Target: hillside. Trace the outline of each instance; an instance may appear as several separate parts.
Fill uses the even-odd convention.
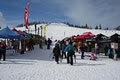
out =
[[[36,28],[36,30],[37,28],[36,33],[35,32],[35,25],[33,25],[29,26],[29,33],[30,33],[37,34],[41,35],[41,30],[40,26],[42,26],[42,36],[44,36],[44,32],[46,36],[46,38],[52,38],[52,40],[59,39],[57,40],[62,39],[66,37],[69,37],[74,35],[78,35],[79,33],[79,35],[83,33],[84,32],[91,32],[96,35],[100,33],[101,33],[109,37],[110,36],[116,33],[120,34],[120,31],[114,30],[102,30],[90,29],[86,29],[80,28],[70,27],[67,25],[63,23],[53,23],[49,24],[46,24],[48,25],[44,24],[37,24]],[[26,30],[25,27],[18,27],[15,29],[25,31]],[[44,26],[46,25],[46,32],[45,33]],[[38,34],[38,31],[38,26],[40,29]]]

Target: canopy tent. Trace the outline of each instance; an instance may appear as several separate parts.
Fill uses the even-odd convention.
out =
[[[27,35],[23,32],[14,28],[11,30],[13,31],[20,35],[24,37],[27,37]]]
[[[27,32],[23,31],[22,31],[27,37],[31,38],[32,36],[32,34],[28,34]]]
[[[14,39],[19,39],[20,40],[25,38],[23,37],[18,34],[17,34],[10,29],[11,28],[5,27],[7,28],[2,28],[4,29],[0,30],[0,38],[2,38],[9,39],[7,38]]]
[[[84,33],[78,36],[74,37],[74,39],[80,39],[81,40],[94,37],[95,35],[93,33],[89,32],[84,32]]]

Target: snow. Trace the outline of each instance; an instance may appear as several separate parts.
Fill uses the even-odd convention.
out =
[[[102,55],[99,55],[97,61],[91,61],[88,56],[86,56],[84,60],[80,59],[80,54],[76,53],[77,57],[76,64],[75,63],[72,67],[70,64],[67,64],[66,59],[63,59],[62,63],[58,64],[50,57],[51,51],[52,53],[52,48],[49,50],[45,49],[47,48],[45,46],[44,49],[39,49],[38,45],[36,45],[34,50],[32,51],[27,52],[24,54],[15,53],[12,55],[7,55],[7,60],[5,61],[0,61],[3,64],[0,64],[0,80],[120,80],[120,63],[119,61],[115,61],[106,57]],[[89,55],[89,53],[85,53],[86,55]]]
[[[84,60],[80,59],[80,56],[81,54],[76,53],[77,57],[76,61],[76,65],[74,62],[73,66],[67,63],[66,59],[64,59],[63,58],[62,63],[58,64],[50,57],[50,55],[52,52],[53,45],[52,48],[49,50],[47,50],[45,46],[44,49],[39,49],[38,45],[36,45],[35,48],[35,50],[24,53],[26,54],[12,53],[7,53],[7,60],[5,61],[0,61],[1,62],[0,67],[0,80],[120,80],[120,60],[116,61],[113,60],[106,57],[102,55],[99,55],[97,61],[93,61],[88,59],[91,57],[86,56]],[[69,36],[81,34],[85,32],[89,32],[89,31],[96,35],[100,33],[101,33],[109,37],[110,36],[115,33],[116,33],[120,34],[120,31],[110,30],[97,30],[91,29],[93,30],[88,29],[74,28],[64,24],[60,23],[53,23],[48,25],[47,26],[46,35],[47,39],[48,37],[52,37],[52,40],[58,39],[62,39],[65,37],[69,37]],[[31,33],[35,34],[35,33],[34,25],[29,26],[30,29],[30,33]],[[18,28],[15,29],[20,30],[25,31],[25,27],[22,27]],[[38,24],[37,27],[43,26],[46,24]],[[90,53],[85,53],[86,55],[90,55]],[[37,35],[38,32],[36,32]],[[41,34],[40,32],[39,35]]]
[[[78,35],[79,34],[80,35],[85,32],[91,32],[96,35],[102,33],[104,35],[108,36],[109,37],[114,34],[116,33],[120,34],[120,31],[114,30],[101,30],[97,29],[99,30],[93,29],[88,29],[78,28],[70,27],[67,25],[63,23],[50,23],[52,24],[47,24],[46,31],[45,33],[47,34],[45,35],[47,39],[48,38],[52,38],[52,40],[57,40],[55,39],[59,40],[64,39],[62,38],[69,37],[74,35]],[[36,25],[31,25],[30,27],[29,25],[30,33],[35,34],[38,34],[38,29],[36,33],[35,33],[35,29],[34,26]],[[22,27],[15,28],[18,30],[20,30],[25,31],[25,27],[24,26]],[[43,28],[46,24],[37,24],[37,30],[38,28],[38,27],[42,26]],[[39,35],[41,35],[41,30],[40,28]],[[44,30],[43,29],[42,34],[44,34]]]

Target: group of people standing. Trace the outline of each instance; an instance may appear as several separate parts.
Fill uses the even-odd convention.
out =
[[[43,49],[43,44],[46,45],[47,45],[47,49],[50,49],[52,42],[52,41],[49,37],[47,40],[45,39],[40,38],[38,42],[40,50],[41,49]]]
[[[55,60],[57,63],[58,65],[59,63],[59,58],[64,59],[62,58],[66,58],[68,64],[74,65],[73,64],[73,58],[76,58],[75,52],[79,51],[80,49],[81,52],[81,59],[84,59],[84,44],[81,44],[80,48],[79,46],[79,50],[78,50],[78,46],[75,44],[76,43],[71,40],[66,40],[68,41],[62,40],[64,41],[59,41],[56,43],[54,49],[53,47],[53,52],[55,59]]]

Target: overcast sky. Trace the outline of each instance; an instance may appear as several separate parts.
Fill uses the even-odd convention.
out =
[[[93,28],[97,25],[101,24],[102,26],[102,27],[106,28],[107,27],[112,29],[120,25],[120,0],[30,0],[29,18],[29,22],[33,21],[37,21],[54,22],[69,22],[72,24],[83,25],[87,24]],[[0,26],[4,27],[7,26],[14,27],[19,24],[24,23],[24,10],[28,1],[29,0],[0,0]]]

